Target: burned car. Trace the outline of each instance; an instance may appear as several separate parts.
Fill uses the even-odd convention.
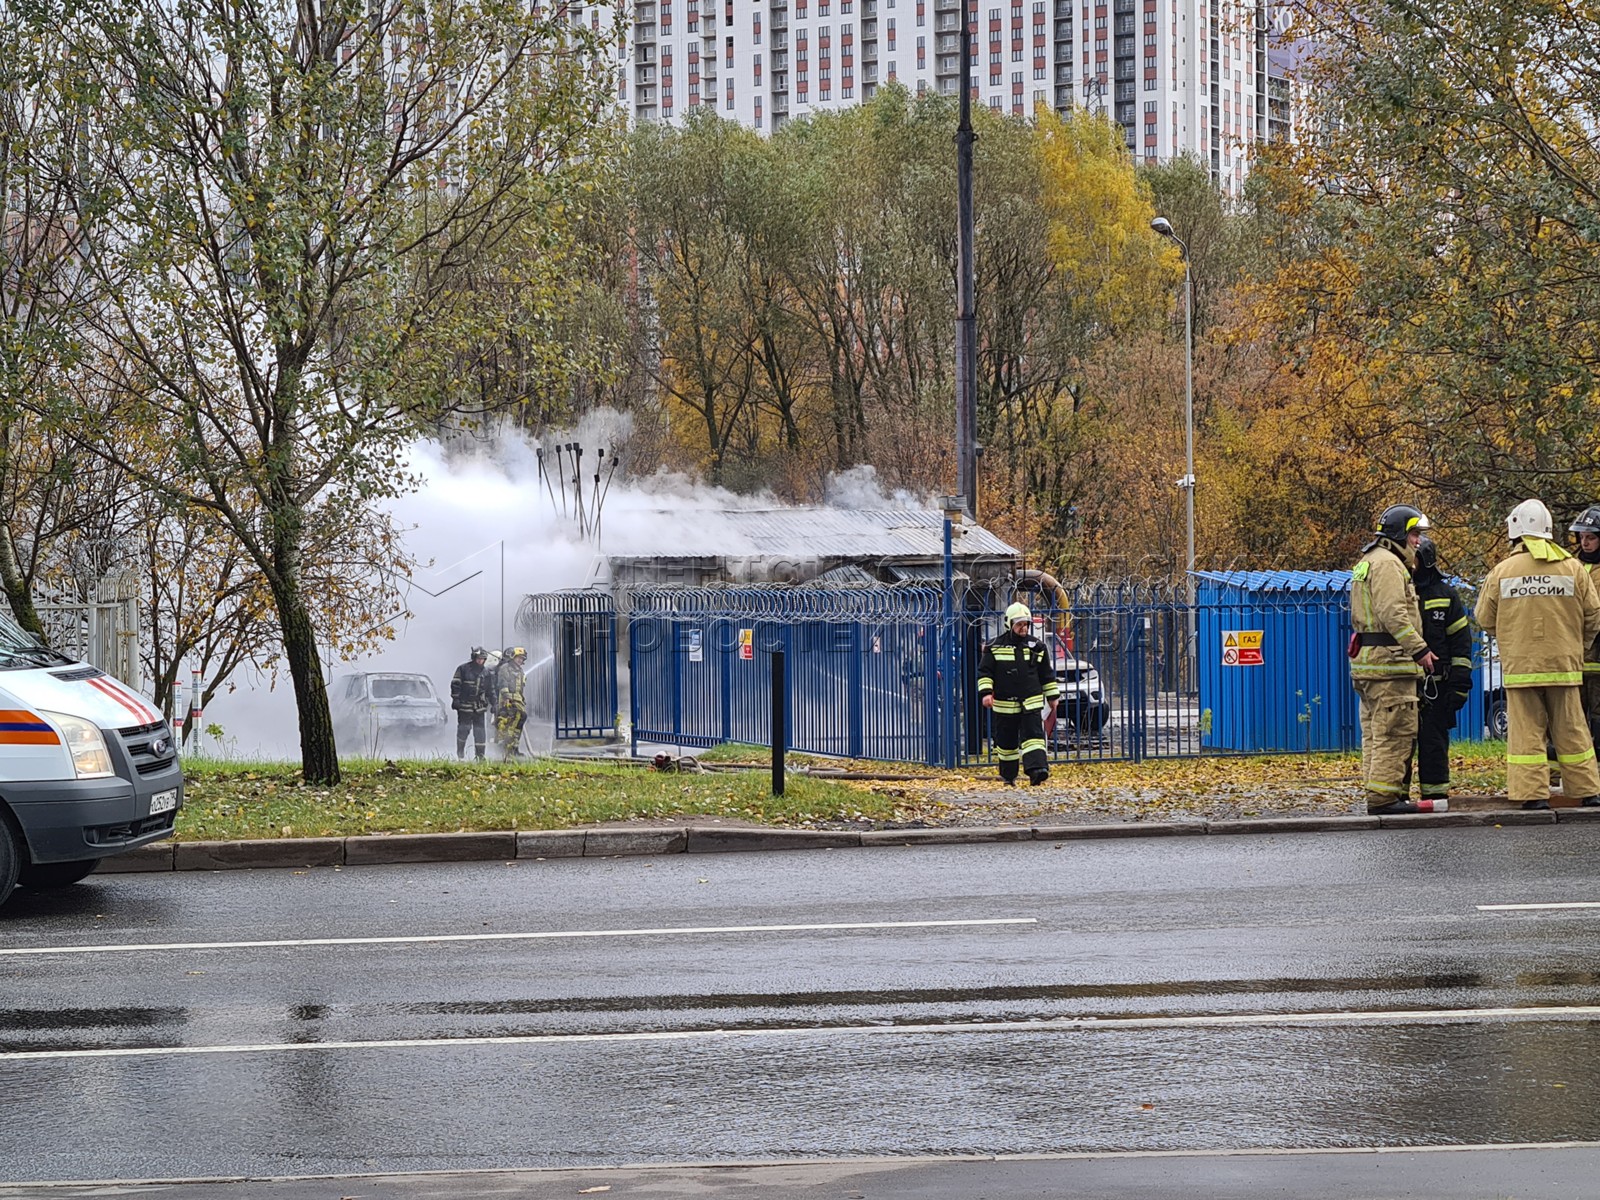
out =
[[[329,689],[335,739],[342,754],[357,756],[429,755],[445,752],[451,723],[449,710],[427,675],[392,672],[360,672],[333,681]]]

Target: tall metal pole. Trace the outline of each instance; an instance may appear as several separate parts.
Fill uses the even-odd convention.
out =
[[[1195,541],[1195,492],[1193,380],[1192,280],[1186,246],[1184,246],[1185,285],[1186,387],[1186,478],[1185,484],[1187,517],[1187,570],[1189,603],[1192,608],[1195,603],[1196,587],[1194,575],[1196,554]]]
[[[972,39],[969,0],[961,0],[962,12],[959,121],[956,136],[958,179],[958,255],[956,353],[956,395],[958,490],[968,516],[977,517],[976,377],[976,333],[974,253],[975,227],[973,192],[973,149],[975,138],[971,117],[971,67]]]
[[[1185,490],[1187,525],[1186,587],[1189,616],[1188,657],[1193,681],[1197,667],[1197,586],[1195,576],[1195,488],[1193,398],[1193,362],[1192,275],[1187,244],[1176,233],[1167,217],[1158,216],[1151,221],[1151,229],[1160,236],[1170,239],[1179,247],[1184,265],[1185,353],[1186,375],[1185,400],[1186,440],[1186,474],[1179,484]]]

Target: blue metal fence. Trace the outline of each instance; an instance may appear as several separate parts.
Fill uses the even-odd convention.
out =
[[[945,609],[943,595],[927,587],[793,588],[658,589],[635,594],[628,627],[634,740],[700,748],[727,742],[770,745],[771,651],[781,646],[787,660],[787,743],[793,750],[844,757],[952,765],[990,758],[988,712],[976,703],[976,676],[982,646],[1004,628],[1000,611]],[[1349,622],[1342,587],[1234,588],[1202,585],[1196,605],[1170,589],[1139,587],[1079,588],[1062,611],[1043,606],[1034,612],[1063,688],[1058,720],[1047,742],[1055,761],[1128,760],[1212,755],[1352,750],[1359,745],[1358,710],[1345,656]],[[1477,740],[1493,722],[1481,662],[1472,698],[1458,719],[1456,737]]]
[[[940,762],[938,689],[943,675],[926,649],[937,642],[939,594],[923,587],[876,589],[659,589],[634,592],[628,629],[633,740],[701,747],[730,742],[770,745],[771,655],[779,647],[785,652],[788,695],[786,710],[787,745],[793,750],[852,758]]]

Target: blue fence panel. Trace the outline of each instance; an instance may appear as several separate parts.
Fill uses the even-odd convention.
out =
[[[1202,586],[1198,626],[1199,720],[1204,748],[1218,752],[1347,751],[1358,738],[1354,693],[1350,685],[1346,649],[1350,627],[1344,597],[1325,594],[1249,592],[1242,588]]]
[[[641,610],[630,625],[634,738],[699,747],[728,741],[770,745],[771,652],[780,646],[786,654],[787,743],[793,750],[828,755],[932,762],[938,759],[938,670],[929,678],[926,647],[937,642],[936,594],[895,592],[893,605],[886,603],[885,593],[793,590],[789,592],[685,589],[681,596],[662,590],[643,600],[673,608],[677,621]]]

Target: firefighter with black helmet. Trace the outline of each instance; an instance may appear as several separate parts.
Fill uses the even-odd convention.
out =
[[[1587,569],[1592,580],[1600,592],[1600,575],[1595,574],[1600,567],[1600,503],[1590,506],[1569,526],[1569,530],[1577,535],[1578,548],[1576,557]],[[1600,746],[1600,636],[1588,646],[1584,657],[1582,695],[1585,716],[1591,733],[1591,740]]]
[[[470,659],[456,668],[451,680],[451,707],[457,714],[456,747],[458,760],[464,757],[469,732],[475,741],[476,760],[484,760],[486,748],[486,717],[495,700],[495,681],[493,673],[485,666],[487,654],[484,647],[476,646],[471,649]]]
[[[1423,678],[1418,721],[1416,762],[1420,796],[1426,801],[1447,798],[1450,788],[1449,748],[1451,731],[1461,708],[1469,701],[1472,687],[1471,638],[1470,619],[1457,592],[1444,578],[1437,567],[1437,548],[1432,538],[1423,533],[1416,546],[1413,579],[1419,598],[1423,636],[1437,661],[1438,673]]]
[[[1409,768],[1417,732],[1419,682],[1435,670],[1436,660],[1421,631],[1419,602],[1411,574],[1416,546],[1429,521],[1419,508],[1401,503],[1385,509],[1351,574],[1350,609],[1353,634],[1349,646],[1351,678],[1360,700],[1363,790],[1369,813],[1393,813],[1444,810],[1447,800],[1409,803]]]
[[[1009,786],[1015,785],[1020,765],[1034,787],[1043,784],[1049,777],[1043,716],[1046,705],[1053,705],[1061,690],[1046,645],[1033,635],[1031,610],[1019,601],[1008,606],[1004,615],[1007,629],[985,648],[979,667],[978,692],[982,705],[990,710],[993,742],[1000,777]]]
[[[1506,518],[1511,553],[1491,570],[1480,592],[1475,612],[1479,626],[1496,639],[1508,716],[1507,791],[1525,809],[1547,809],[1550,783],[1547,743],[1553,745],[1567,796],[1578,796],[1585,807],[1600,807],[1600,772],[1582,704],[1583,663],[1600,630],[1600,597],[1587,569],[1554,540],[1553,520],[1548,508],[1536,498],[1520,502]]]

